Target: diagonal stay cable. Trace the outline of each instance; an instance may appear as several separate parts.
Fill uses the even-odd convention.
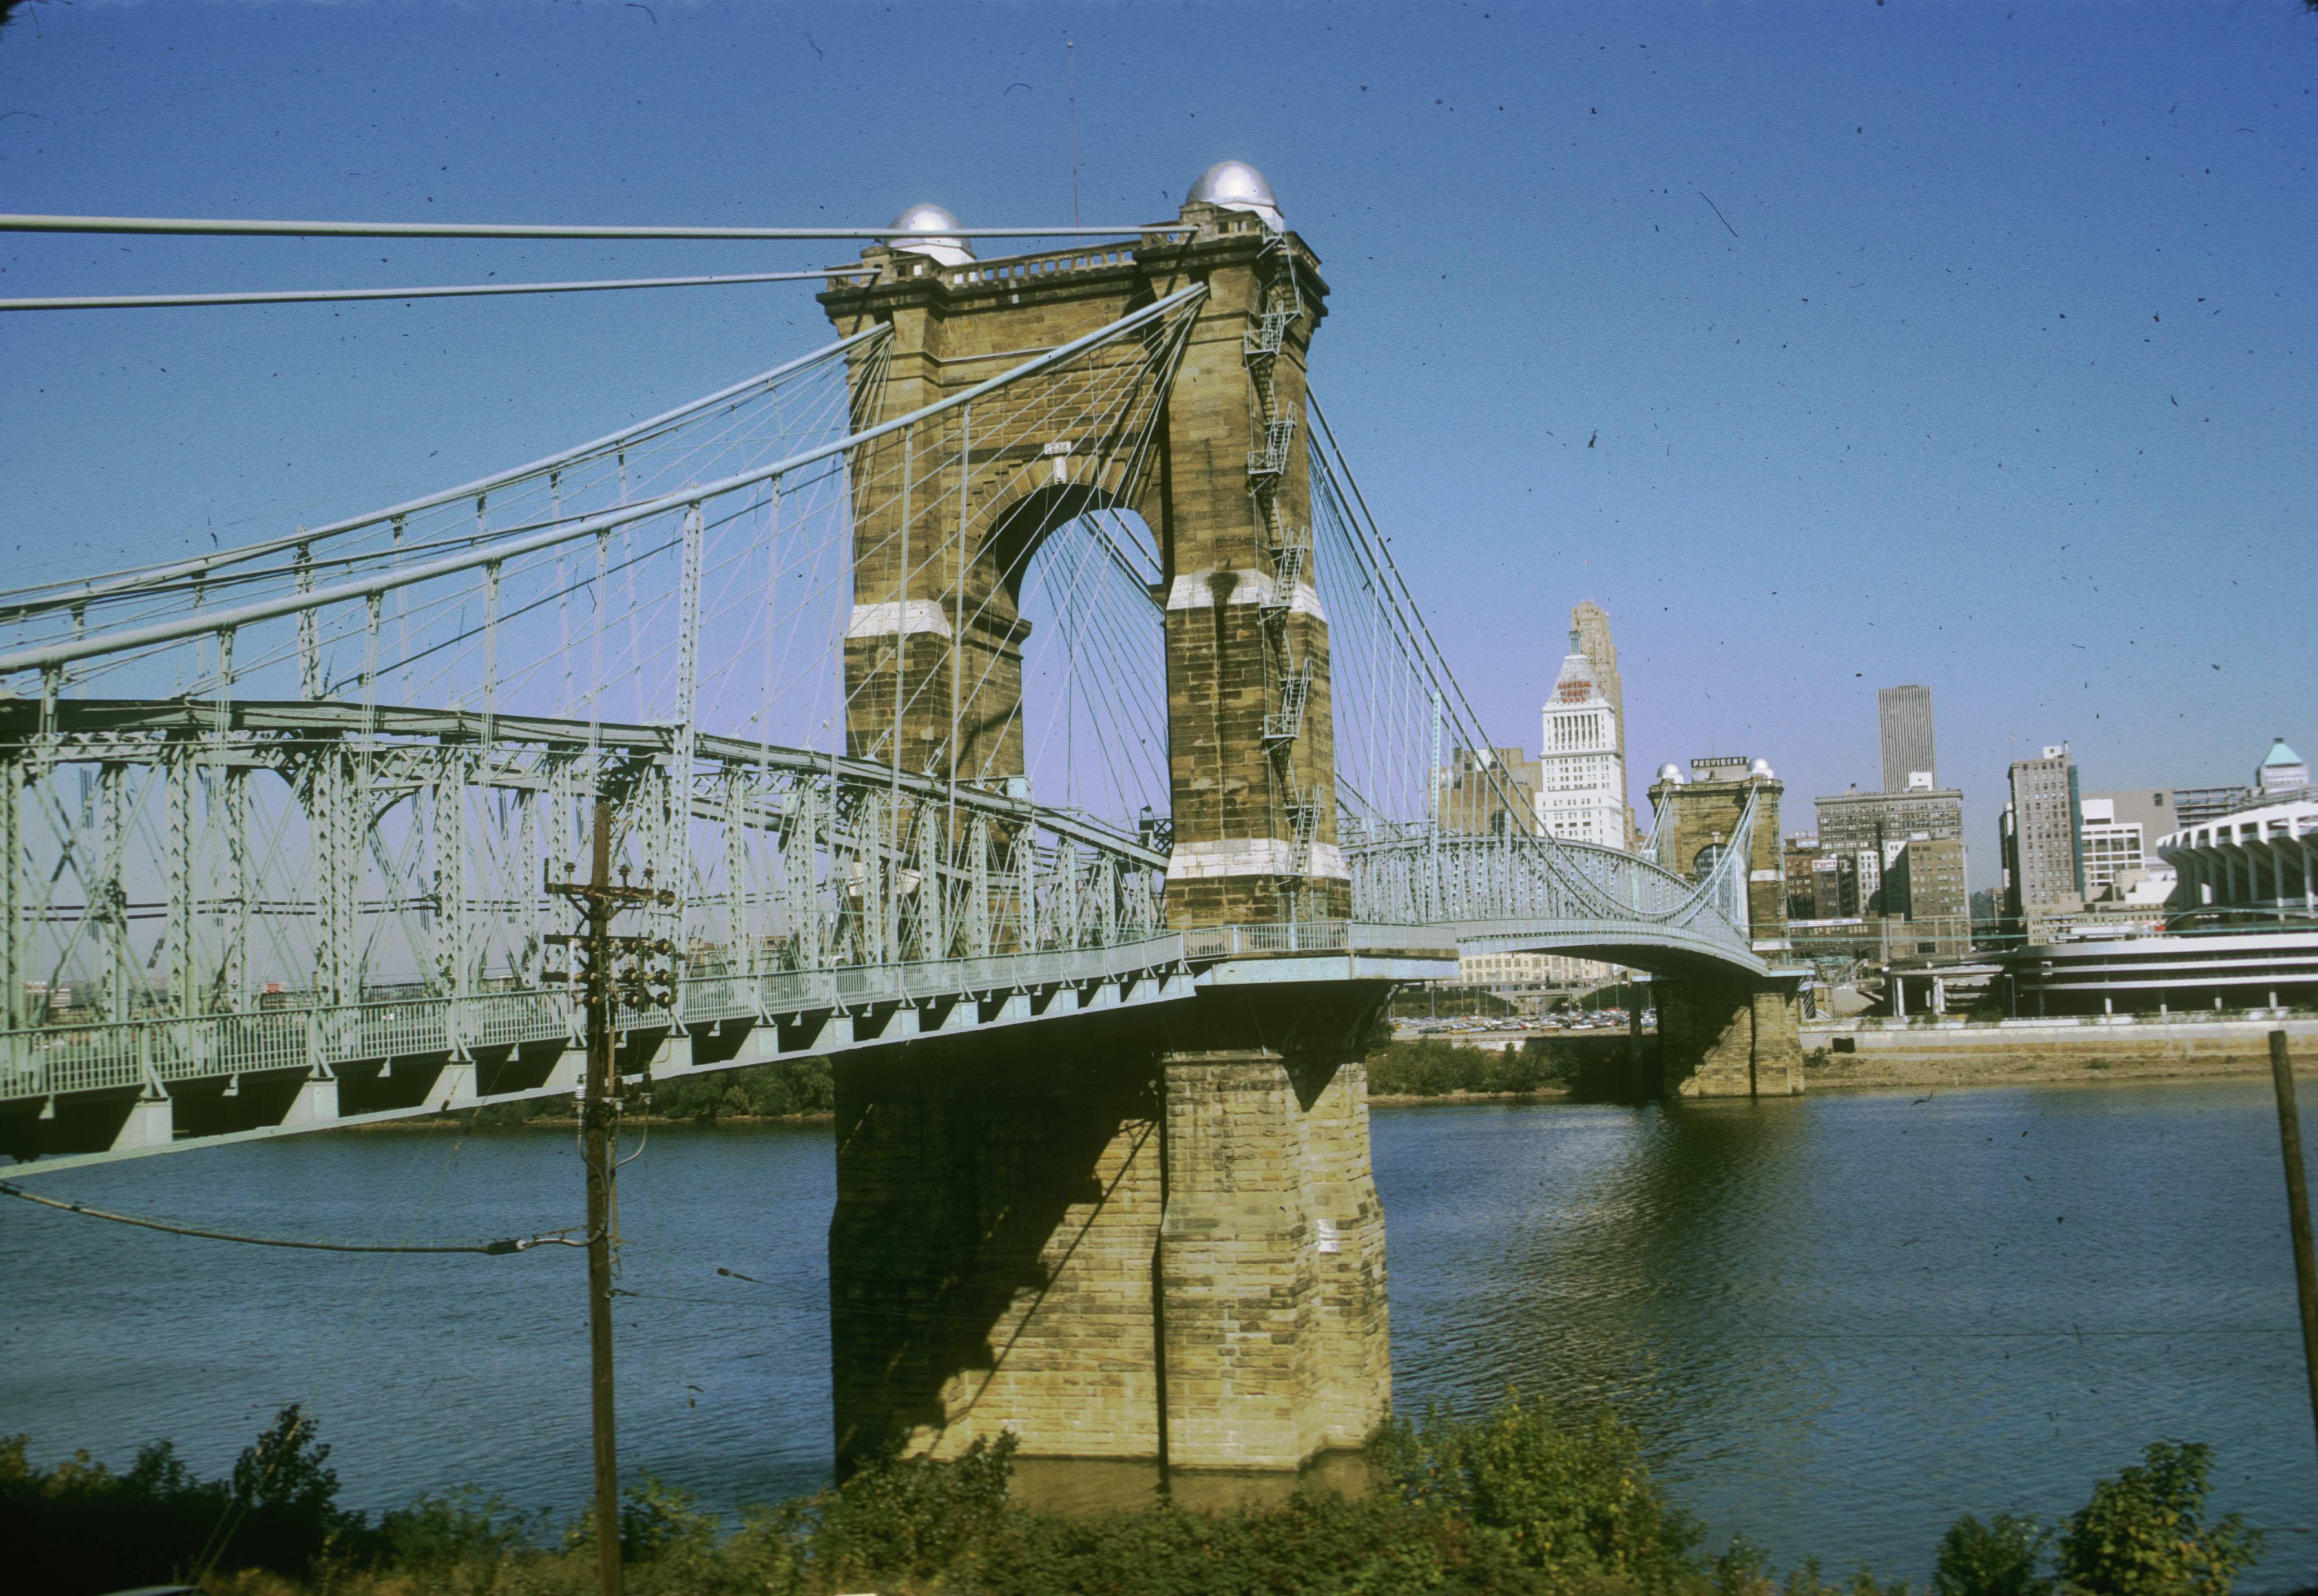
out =
[[[846,438],[809,448],[784,460],[503,542],[480,545],[463,553],[310,594],[292,595],[191,619],[133,628],[121,634],[100,634],[0,655],[0,674],[71,662],[83,658],[249,623],[388,591],[639,522],[661,513],[793,471],[966,405],[1010,383],[1067,363],[1081,354],[1119,340],[1206,294],[1205,285],[1195,283],[993,378]]]
[[[1487,745],[1478,734],[1480,722],[1422,614],[1336,441],[1316,397],[1307,396],[1308,408],[1317,425],[1315,440],[1325,439],[1327,451],[1314,450],[1312,457],[1352,531],[1366,542],[1368,561],[1379,577],[1389,578],[1381,594],[1403,617],[1404,627],[1414,625],[1407,641],[1417,645],[1410,656],[1438,689],[1446,688],[1456,708],[1460,730],[1477,749]],[[1548,847],[1542,855],[1548,868],[1586,896],[1611,904],[1602,887],[1568,866],[1559,856],[1562,850]],[[1640,917],[1662,921],[1677,919],[1704,901],[1712,889],[1711,883],[1701,883],[1676,910]],[[1489,768],[1491,783],[1510,808],[1517,803],[1500,768]],[[1343,500],[1343,489],[1350,489],[1350,502]],[[1356,504],[1359,515],[1350,514]]]
[[[67,584],[16,590],[5,596],[13,598],[39,593],[38,607],[56,607],[151,580],[203,571],[392,521],[397,517],[489,493],[571,463],[610,453],[630,440],[647,437],[714,407],[849,354],[858,345],[882,344],[889,330],[880,326],[856,333],[723,389],[595,439],[509,469],[363,515],[191,559],[124,569]]]

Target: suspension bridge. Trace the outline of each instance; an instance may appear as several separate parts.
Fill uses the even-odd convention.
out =
[[[832,342],[691,403],[527,464],[365,515],[191,558],[33,584],[0,596],[0,1140],[25,1171],[554,1094],[580,1086],[585,1020],[564,898],[603,804],[623,877],[657,892],[638,917],[673,964],[673,1001],[621,1008],[619,1071],[630,1082],[817,1054],[838,1063],[840,1167],[831,1249],[840,1453],[894,1436],[940,1452],[1004,1425],[1031,1451],[1281,1467],[1373,1431],[1388,1392],[1382,1256],[1356,1040],[1397,982],[1453,975],[1460,950],[1558,950],[1657,971],[1667,1090],[1693,1096],[1800,1090],[1772,780],[1660,785],[1653,844],[1636,854],[1546,836],[1488,771],[1490,742],[1436,642],[1307,380],[1326,283],[1259,176],[1230,163],[1202,178],[1176,222],[1124,239],[985,260],[922,215],[824,281]]]

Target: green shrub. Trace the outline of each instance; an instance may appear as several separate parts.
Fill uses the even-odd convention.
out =
[[[440,1495],[424,1493],[408,1508],[384,1512],[373,1542],[382,1561],[403,1569],[431,1569],[464,1561],[499,1561],[532,1548],[544,1535],[545,1513],[527,1514],[513,1508],[498,1495],[487,1495],[472,1485],[463,1485]]]
[[[960,1596],[1389,1596],[1419,1592],[1489,1592],[1493,1596],[1553,1596],[1563,1590],[1545,1571],[1521,1563],[1508,1541],[1445,1512],[1419,1510],[1385,1493],[1351,1500],[1323,1491],[1301,1492],[1284,1505],[1209,1514],[1165,1506],[1089,1516],[1021,1514],[1012,1520],[970,1574],[950,1576],[939,1588]]]
[[[728,1117],[766,1118],[829,1111],[834,1107],[834,1084],[827,1061],[814,1056],[655,1082],[651,1112],[666,1119],[711,1122]]]
[[[45,1472],[30,1465],[24,1436],[0,1440],[0,1544],[7,1547],[9,1573],[30,1588],[48,1592],[104,1591],[177,1578],[207,1565],[302,1574],[323,1558],[346,1555],[368,1530],[364,1518],[336,1507],[337,1475],[327,1465],[329,1448],[316,1442],[312,1423],[296,1404],[285,1408],[237,1460],[227,1481],[205,1481],[193,1475],[166,1440],[140,1448],[130,1470],[116,1475],[83,1451]]]
[[[648,1473],[641,1483],[624,1491],[619,1520],[622,1560],[630,1563],[647,1562],[681,1551],[705,1551],[714,1547],[718,1538],[718,1523],[714,1515],[698,1511],[690,1493]]]
[[[847,1590],[920,1581],[973,1560],[974,1554],[1006,1520],[1016,1437],[1008,1432],[993,1443],[979,1438],[954,1462],[888,1455],[864,1465],[834,1493],[824,1493],[810,1538],[810,1560],[815,1574]]]
[[[2090,1596],[2226,1596],[2238,1574],[2260,1558],[2265,1538],[2235,1513],[2209,1527],[2202,1519],[2209,1486],[2211,1448],[2201,1443],[2156,1442],[2146,1448],[2143,1462],[2098,1484],[2088,1504],[2072,1516],[2058,1539],[2059,1573],[2064,1590]]]
[[[1437,1408],[1390,1425],[1376,1448],[1379,1487],[1353,1498],[1313,1489],[1275,1506],[1195,1513],[1167,1505],[1087,1516],[1029,1511],[1009,1501],[1015,1440],[979,1441],[951,1463],[884,1456],[834,1489],[745,1515],[730,1536],[685,1493],[650,1476],[624,1494],[619,1534],[630,1596],[821,1596],[871,1589],[896,1596],[1391,1596],[1415,1592],[1509,1596],[1908,1596],[1864,1570],[1837,1583],[1809,1560],[1783,1576],[1742,1536],[1711,1561],[1698,1556],[1699,1527],[1667,1504],[1645,1466],[1637,1433],[1604,1411],[1568,1419],[1513,1394],[1483,1418],[1456,1419]],[[80,1454],[44,1472],[29,1465],[24,1439],[0,1438],[0,1539],[17,1583],[68,1596],[223,1568],[204,1585],[216,1596],[580,1596],[596,1589],[591,1518],[574,1522],[557,1549],[544,1546],[544,1521],[470,1490],[427,1497],[373,1524],[336,1506],[337,1482],[309,1420],[286,1407],[221,1481],[201,1481],[160,1441],[118,1476]],[[2237,1516],[2206,1524],[2209,1448],[2161,1442],[2095,1493],[2057,1538],[2058,1576],[2044,1571],[2053,1534],[2026,1517],[1959,1518],[1941,1540],[1932,1596],[2224,1596],[2262,1547]]]
[[[1726,1550],[1712,1560],[1709,1568],[1710,1584],[1718,1596],[1765,1596],[1774,1589],[1775,1570],[1767,1553],[1752,1543],[1743,1533],[1735,1533]]]
[[[647,1107],[631,1098],[628,1110],[669,1121],[710,1123],[727,1118],[770,1118],[829,1112],[834,1108],[834,1080],[825,1058],[807,1057],[654,1081]],[[574,1099],[567,1095],[487,1105],[472,1112],[476,1129],[514,1129],[542,1119],[568,1121],[576,1116]]]
[[[2033,1518],[1999,1514],[1985,1524],[1968,1512],[1951,1524],[1939,1547],[1934,1587],[1936,1596],[2051,1596],[2055,1581],[2038,1572],[2052,1538],[2051,1531]]]
[[[1821,1578],[1817,1559],[1808,1559],[1799,1570],[1788,1576],[1782,1588],[1784,1596],[1909,1596],[1910,1588],[1905,1581],[1897,1581],[1887,1586],[1877,1582],[1871,1569],[1862,1568],[1840,1584],[1828,1583]]]
[[[518,1128],[539,1120],[568,1121],[578,1116],[573,1097],[564,1095],[488,1104],[472,1111],[472,1127],[480,1130],[499,1130]]]
[[[1465,1520],[1505,1540],[1522,1563],[1563,1578],[1631,1583],[1643,1590],[1668,1590],[1694,1576],[1699,1528],[1685,1515],[1669,1507],[1649,1475],[1636,1432],[1605,1411],[1565,1426],[1542,1404],[1510,1397],[1481,1421],[1460,1421],[1429,1407],[1422,1421],[1395,1421],[1381,1440],[1381,1457],[1400,1496],[1408,1505]]]

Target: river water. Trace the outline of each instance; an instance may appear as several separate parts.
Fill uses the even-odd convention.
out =
[[[1740,1530],[1779,1558],[1923,1578],[1943,1527],[1960,1511],[2065,1514],[2152,1439],[2205,1439],[2216,1448],[2215,1504],[2271,1531],[2271,1552],[2249,1588],[2284,1591],[2318,1580],[2318,1484],[2269,1085],[2237,1082],[1838,1095],[1679,1110],[1544,1104],[1379,1108],[1372,1118],[1376,1172],[1388,1219],[1396,1401],[1480,1409],[1505,1388],[1615,1403],[1642,1431],[1668,1493],[1723,1539]],[[379,1509],[462,1480],[562,1515],[584,1502],[588,1471],[582,1257],[564,1249],[504,1258],[315,1255],[177,1239],[11,1203],[0,1218],[0,1433],[30,1432],[38,1462],[81,1447],[118,1466],[141,1440],[171,1436],[197,1469],[219,1474],[282,1403],[302,1400],[318,1418],[350,1505]],[[829,1478],[824,1235],[834,1185],[827,1127],[660,1129],[624,1174],[620,1392],[624,1464],[657,1472],[721,1506],[805,1493]],[[572,1222],[581,1185],[569,1134],[438,1132],[301,1137],[55,1174],[34,1189],[222,1228],[353,1240],[465,1239],[540,1232]]]

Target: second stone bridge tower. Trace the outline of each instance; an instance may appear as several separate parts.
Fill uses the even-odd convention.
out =
[[[1701,969],[1679,976],[1659,975],[1651,988],[1658,1014],[1658,1083],[1647,1095],[1686,1098],[1788,1097],[1805,1089],[1800,1034],[1800,983],[1805,972],[1792,967],[1778,809],[1783,788],[1766,762],[1727,756],[1693,761],[1689,778],[1669,763],[1649,789],[1662,865],[1703,881],[1726,853],[1743,847],[1735,883],[1753,952],[1774,967],[1763,977]]]
[[[946,1456],[1006,1430],[1031,1455],[1152,1458],[1188,1467],[1295,1467],[1321,1449],[1364,1442],[1389,1410],[1382,1219],[1370,1175],[1361,1034],[1389,990],[1385,981],[1346,980],[1253,978],[1162,1009],[924,1043],[838,1067],[838,1199],[831,1239],[834,1394],[840,1461],[890,1445]],[[1047,535],[1093,507],[1133,509],[1155,534],[1164,632],[1172,844],[1164,898],[1170,929],[1348,918],[1350,882],[1337,845],[1327,621],[1314,584],[1305,406],[1307,352],[1325,311],[1326,283],[1253,169],[1227,162],[1205,174],[1181,211],[1181,231],[1146,231],[1137,245],[977,261],[959,239],[866,249],[874,274],[831,287],[821,301],[842,332],[890,324],[882,381],[856,383],[857,426],[911,414],[1194,283],[1204,286],[1144,471],[1105,472],[1071,438],[1044,439],[1002,390],[976,399],[935,472],[912,477],[909,497],[856,506],[855,602],[846,645],[849,749],[857,755],[991,783],[1023,774],[1020,573]],[[918,505],[939,500],[952,544],[936,560],[909,533]],[[956,226],[946,211],[921,206],[897,227]]]

